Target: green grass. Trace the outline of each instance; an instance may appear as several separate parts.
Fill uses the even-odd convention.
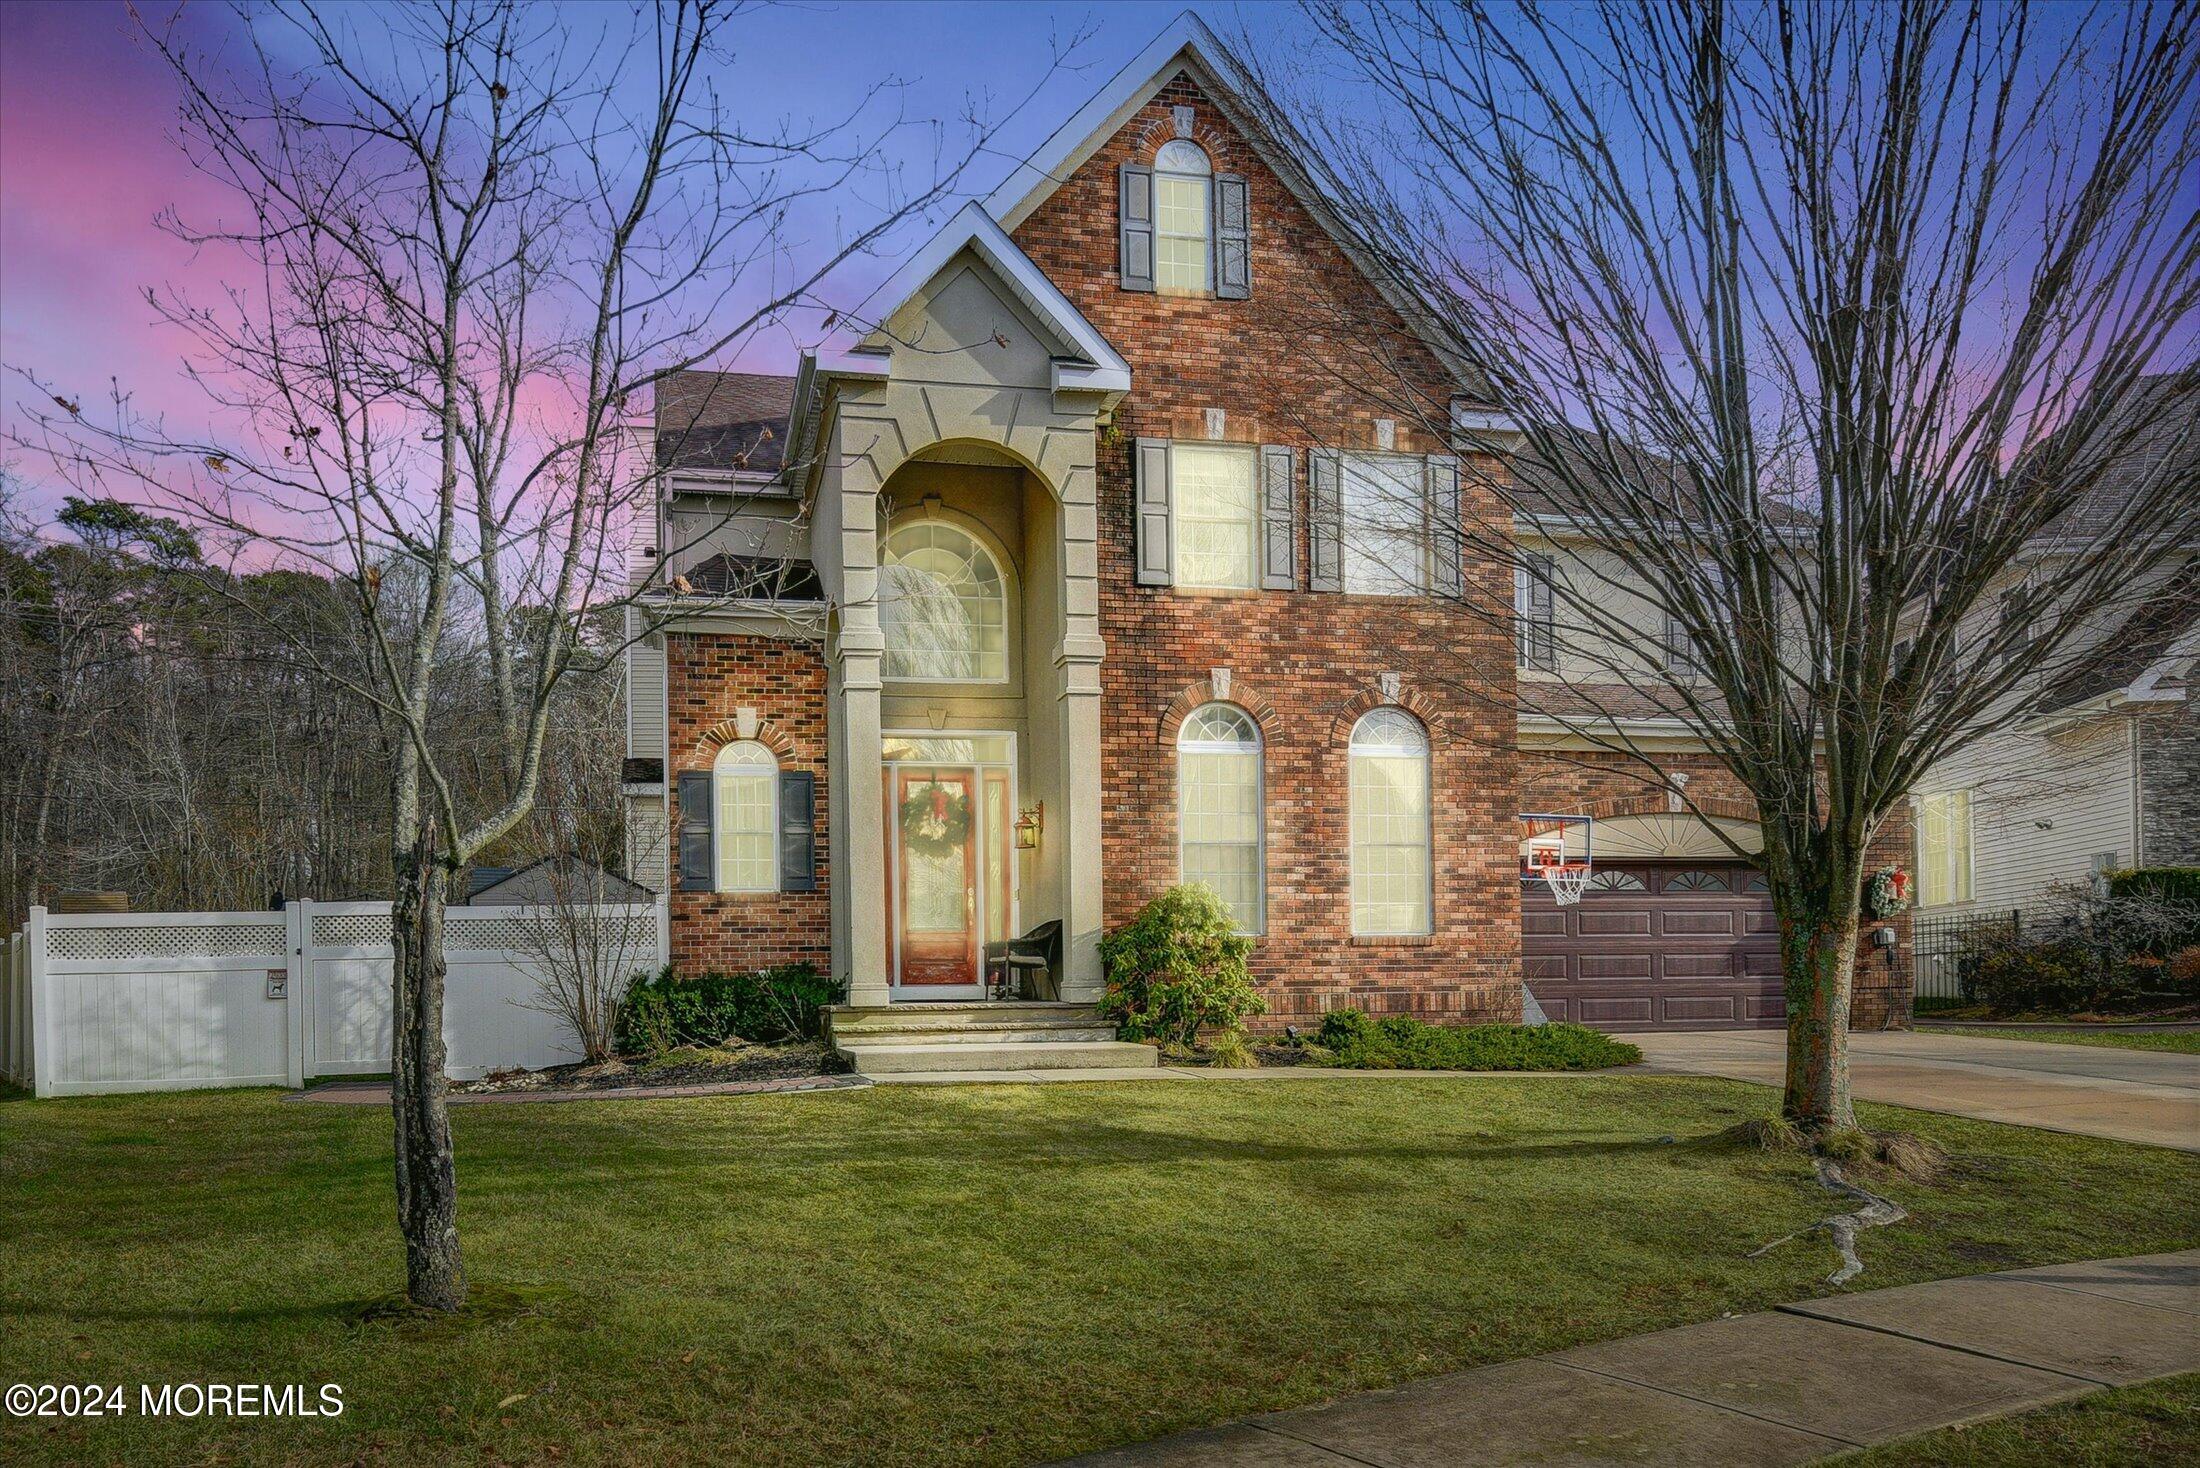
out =
[[[2185,1465],[2200,1461],[2200,1373],[2143,1385],[2105,1391],[2074,1402],[1980,1424],[1937,1431],[1840,1458],[1841,1468],[1984,1468],[2131,1468],[2135,1465]]]
[[[1722,1128],[1770,1109],[1769,1090],[1703,1078],[1560,1076],[921,1088],[673,1101],[454,1108],[469,1267],[490,1309],[426,1325],[378,1309],[401,1277],[389,1182],[389,1118],[381,1108],[283,1103],[268,1091],[0,1103],[0,1381],[339,1383],[348,1407],[341,1421],[0,1423],[0,1461],[447,1462],[1015,1463],[1055,1457],[1448,1370],[1820,1294],[1833,1256],[1814,1236],[1750,1260],[1750,1250],[1835,1210],[1802,1161],[1714,1140]],[[2200,1156],[1868,1107],[1867,1120],[1930,1134],[1959,1158],[1940,1185],[1885,1184],[1914,1220],[1864,1236],[1865,1286],[2200,1244]]]
[[[1990,1038],[2200,1055],[2200,1031],[2136,1032],[2113,1029],[2085,1030],[2040,1030],[2020,1028],[1927,1026],[1918,1025],[1920,1031],[1936,1034],[1985,1037]]]

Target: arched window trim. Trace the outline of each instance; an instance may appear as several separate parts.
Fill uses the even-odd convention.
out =
[[[1164,294],[1201,295],[1214,293],[1214,244],[1215,224],[1214,169],[1208,153],[1194,141],[1178,138],[1163,145],[1156,153],[1154,165],[1155,288]],[[1171,278],[1165,261],[1171,241],[1196,241],[1200,276],[1195,284]],[[1197,230],[1185,229],[1182,214],[1197,201]],[[1179,227],[1171,229],[1172,216]]]
[[[1265,742],[1258,722],[1249,711],[1234,703],[1217,700],[1199,705],[1186,716],[1177,735],[1177,840],[1180,880],[1196,880],[1186,852],[1189,846],[1241,847],[1247,843],[1235,841],[1188,841],[1186,754],[1250,759],[1254,814],[1251,913],[1236,912],[1244,933],[1255,935],[1265,933],[1266,899]],[[1233,732],[1224,738],[1220,726],[1228,726]]]
[[[779,891],[779,761],[769,747],[754,739],[732,741],[721,747],[712,763],[713,838],[712,871],[713,890],[731,893],[757,893]],[[762,824],[739,822],[744,808],[734,803],[735,781],[757,780],[762,786]]]
[[[881,673],[888,682],[942,686],[1001,686],[1015,682],[1018,650],[1016,615],[1019,604],[1019,582],[1003,547],[981,526],[969,517],[945,510],[898,517],[886,526],[879,540],[880,592],[880,616],[887,647]],[[988,677],[936,677],[886,671],[893,659],[893,633],[885,591],[885,572],[894,541],[915,529],[928,527],[943,528],[963,537],[990,565],[1000,589],[1002,644],[1000,674]]]
[[[1347,763],[1348,805],[1347,851],[1350,880],[1351,931],[1355,937],[1423,937],[1433,932],[1433,781],[1428,734],[1423,722],[1403,708],[1387,705],[1367,711],[1354,725],[1349,738]],[[1360,761],[1411,760],[1419,766],[1419,843],[1421,875],[1418,921],[1405,925],[1377,925],[1363,918],[1361,888],[1363,849],[1408,850],[1417,843],[1400,841],[1364,842],[1359,837],[1357,774]],[[1399,906],[1395,900],[1385,899],[1383,906]]]

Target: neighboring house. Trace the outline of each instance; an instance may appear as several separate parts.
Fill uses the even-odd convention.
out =
[[[1515,611],[1521,803],[1524,810],[1592,816],[1593,874],[1583,903],[1562,908],[1539,886],[1528,887],[1523,906],[1523,955],[1528,988],[1546,1016],[1610,1029],[1771,1027],[1786,1016],[1777,927],[1764,879],[1747,858],[1763,848],[1753,800],[1694,730],[1671,683],[1691,677],[1692,642],[1626,562],[1565,509],[1569,494],[1560,476],[1516,459],[1514,471]],[[1901,1023],[1908,1013],[1910,923],[1897,919],[1892,947],[1864,946],[1856,964],[1851,1022],[1866,1029]],[[1874,866],[1910,866],[1908,823],[1897,818],[1874,842]],[[1634,472],[1655,479],[1668,471],[1652,456],[1630,449]],[[1808,514],[1771,504],[1766,513],[1806,531]],[[1635,756],[1628,749],[1654,757],[1665,784]],[[1584,462],[1574,468],[1576,482],[1595,478]],[[1625,639],[1605,635],[1614,623],[1629,630]],[[1579,855],[1579,839],[1568,833],[1569,855]]]
[[[2005,914],[2037,905],[2052,885],[2082,883],[2098,872],[2147,865],[2200,865],[2200,714],[2192,695],[2200,654],[2200,545],[2177,563],[2160,569],[2125,602],[2084,630],[2064,657],[2021,695],[2028,708],[2019,719],[1934,767],[1913,795],[1918,840],[1919,912],[1939,916]],[[2200,385],[2189,375],[2156,377],[2145,386],[2148,394],[2176,394],[2182,404],[2114,467],[2058,531],[2083,535],[2126,498],[2140,478],[2170,469],[2200,476]],[[2024,578],[2057,554],[2053,538],[2043,536],[2034,554],[2012,569],[2001,597],[1980,616],[2022,618]]]
[[[642,573],[667,622],[630,653],[627,792],[633,874],[670,890],[672,960],[686,970],[813,960],[846,981],[852,1009],[835,1026],[892,1026],[897,1005],[981,998],[982,945],[1058,920],[1065,940],[1048,991],[1086,1002],[1102,991],[1099,938],[1180,879],[1210,883],[1257,941],[1251,962],[1274,1024],[1309,1025],[1338,1004],[1466,1022],[1522,1018],[1522,811],[1590,809],[1652,898],[1690,913],[1620,921],[1695,935],[1685,950],[1627,954],[1644,978],[1604,1009],[1554,992],[1544,1006],[1617,1025],[1779,1023],[1757,974],[1675,1006],[1652,991],[1670,975],[1742,971],[1762,945],[1761,901],[1738,866],[1633,781],[1539,774],[1523,791],[1521,746],[1549,736],[1516,715],[1514,629],[1467,608],[1504,603],[1515,584],[1505,533],[1497,462],[1417,432],[1430,421],[1487,431],[1493,416],[1404,301],[1362,270],[1299,169],[1241,123],[1227,60],[1201,23],[1186,16],[1108,83],[991,197],[960,212],[874,295],[864,319],[785,376],[685,373],[659,394],[656,454],[668,480]],[[1574,973],[1598,971],[1603,939],[1574,932],[1530,937]],[[1726,882],[1719,943],[1695,911],[1716,896],[1691,871]],[[1380,407],[1366,385],[1401,381],[1418,402]],[[1636,895],[1624,885],[1595,898],[1615,913]]]
[[[466,905],[648,904],[654,900],[654,891],[581,857],[570,854],[557,857],[545,857],[520,867],[475,867],[468,872]]]

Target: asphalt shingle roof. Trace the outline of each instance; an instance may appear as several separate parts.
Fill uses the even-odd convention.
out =
[[[777,472],[784,464],[795,378],[788,375],[690,370],[673,374],[658,383],[655,393],[656,460],[659,468]]]

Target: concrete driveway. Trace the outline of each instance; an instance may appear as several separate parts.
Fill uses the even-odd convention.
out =
[[[2200,1152],[2200,1056],[1914,1032],[1854,1034],[1851,1041],[1852,1086],[1856,1098],[2000,1122]],[[1783,1078],[1785,1035],[1777,1030],[1631,1033],[1623,1038],[1642,1047],[1648,1072],[1709,1075],[1779,1086]]]

